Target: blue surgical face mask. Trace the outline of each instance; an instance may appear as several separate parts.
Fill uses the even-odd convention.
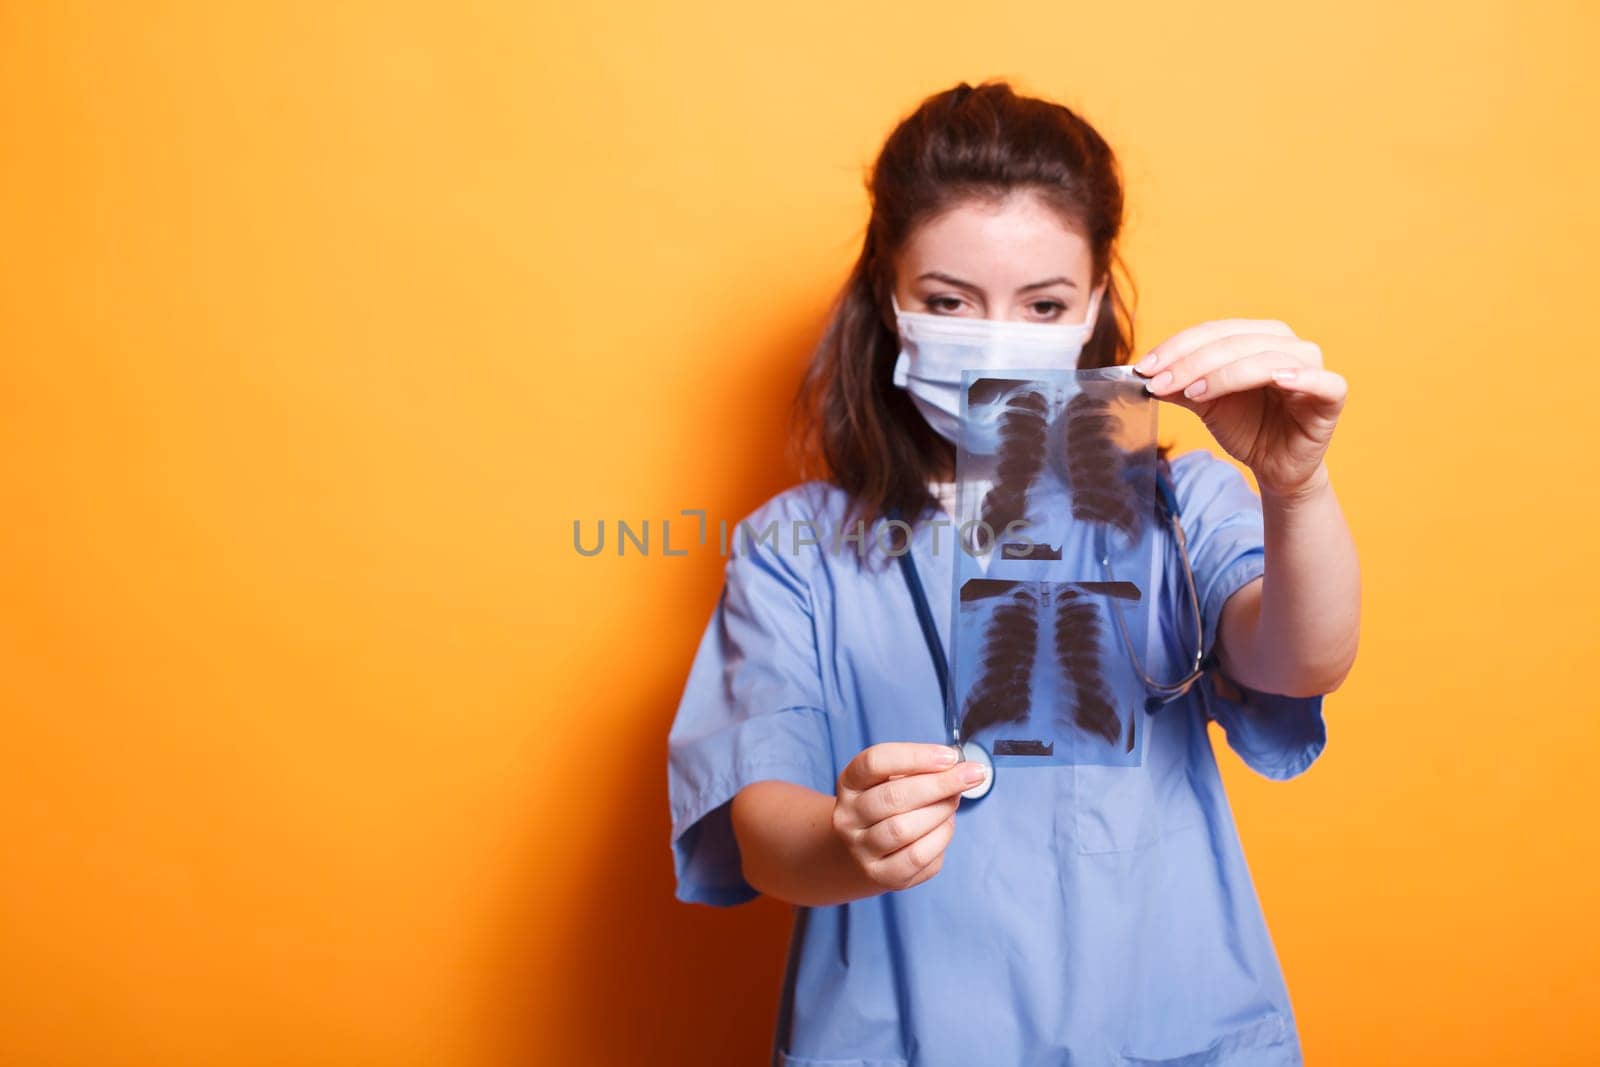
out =
[[[931,428],[953,443],[958,438],[962,370],[1004,371],[1044,368],[1076,368],[1082,350],[1093,331],[1103,287],[1092,292],[1084,322],[1069,324],[1020,322],[901,311],[894,295],[890,294],[902,346],[894,368],[893,384],[906,390]]]

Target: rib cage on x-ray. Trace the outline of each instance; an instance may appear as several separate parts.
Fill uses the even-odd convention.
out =
[[[1043,647],[1050,650],[1072,694],[1073,723],[1114,743],[1123,729],[1101,674],[1102,625],[1099,611],[1093,600],[1069,583],[1024,583],[974,579],[965,584],[961,596],[969,601],[993,596],[999,599],[984,630],[982,672],[963,709],[963,736],[971,736],[989,727],[1025,719],[1032,697],[1031,677],[1038,656],[1041,624],[1051,632]],[[1127,746],[1133,745],[1132,725],[1137,720],[1130,717]]]
[[[1153,502],[1153,413],[1136,382],[1109,372],[1025,372],[1008,379],[969,377],[958,461],[961,507],[996,537],[964,561],[957,553],[957,715],[964,737],[986,740],[994,754],[1048,762],[1137,762],[1138,718],[1133,712],[1118,632],[1111,612],[1132,601],[1147,611],[1150,563],[1147,521]],[[1120,549],[1117,575],[1087,570],[1083,563],[1096,526]],[[1005,536],[1006,527],[1015,521],[1021,536]],[[1144,638],[1144,623],[1135,618],[1134,632]]]

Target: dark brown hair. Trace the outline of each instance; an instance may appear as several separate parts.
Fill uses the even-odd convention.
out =
[[[866,180],[871,209],[860,254],[836,301],[793,404],[793,441],[804,477],[822,476],[847,492],[851,502],[843,523],[873,523],[894,507],[909,521],[938,505],[926,487],[930,479],[954,477],[954,447],[931,429],[904,391],[890,380],[900,346],[890,300],[894,285],[893,260],[917,226],[970,199],[999,200],[1017,191],[1031,191],[1086,234],[1092,251],[1092,285],[1107,279],[1095,327],[1077,365],[1086,368],[1125,364],[1133,349],[1132,309],[1123,292],[1133,287],[1116,245],[1124,217],[1121,175],[1112,149],[1084,119],[1062,104],[1017,94],[1005,80],[990,79],[974,87],[965,82],[925,99],[888,137]]]

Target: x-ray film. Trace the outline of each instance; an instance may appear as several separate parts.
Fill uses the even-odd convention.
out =
[[[1157,403],[1127,367],[964,372],[957,456],[953,709],[963,739],[982,742],[998,766],[1137,765],[1143,761],[1146,690],[1130,659],[1130,650],[1145,664],[1159,623],[1154,597]]]

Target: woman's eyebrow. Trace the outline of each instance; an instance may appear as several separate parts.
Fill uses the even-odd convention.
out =
[[[1073,280],[1064,276],[1058,276],[1030,284],[1019,288],[1018,292],[1023,292],[1056,284],[1061,284],[1075,288],[1077,283]]]
[[[982,290],[974,284],[939,271],[929,271],[919,275],[918,280],[930,279],[943,282],[966,290],[978,295],[982,295]]]
[[[928,271],[918,276],[918,280],[929,279],[941,281],[976,294],[982,295],[982,290],[976,285],[940,271]],[[1077,287],[1075,281],[1064,276],[1056,276],[1020,287],[1017,291],[1020,293],[1049,286],[1055,284],[1062,284],[1073,288]]]

